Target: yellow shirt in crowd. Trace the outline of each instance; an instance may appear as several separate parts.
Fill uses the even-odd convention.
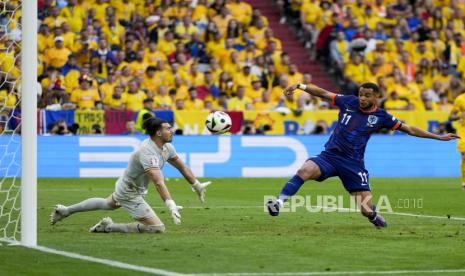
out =
[[[87,89],[85,90],[78,88],[73,91],[71,95],[71,102],[72,102],[76,103],[78,108],[81,109],[91,109],[95,108],[95,102],[96,102],[100,101],[100,97],[97,90],[92,88]]]
[[[143,107],[143,102],[147,97],[147,95],[142,91],[140,90],[136,93],[127,93],[126,100],[126,108],[133,111],[140,111]]]

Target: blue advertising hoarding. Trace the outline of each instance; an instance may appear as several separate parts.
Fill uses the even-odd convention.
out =
[[[201,177],[290,177],[308,157],[319,154],[329,136],[236,136],[175,136],[173,142],[179,155],[191,168],[196,176]],[[105,136],[38,136],[38,177],[118,177],[123,172],[131,153],[146,136]],[[371,177],[458,177],[460,173],[459,165],[460,157],[456,150],[456,142],[444,142],[404,136],[375,135],[371,139],[366,150],[366,165]],[[0,136],[0,176],[20,176],[20,136]],[[179,173],[168,164],[163,171],[166,177],[180,177]]]

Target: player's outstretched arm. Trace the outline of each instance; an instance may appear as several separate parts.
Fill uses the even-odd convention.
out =
[[[436,139],[436,140],[449,141],[455,139],[460,138],[457,134],[450,133],[443,135],[438,135],[421,129],[414,126],[410,126],[405,124],[402,124],[400,128],[397,130],[399,130],[408,134],[409,135],[423,138]]]
[[[315,85],[311,84],[306,85],[304,84],[295,84],[288,87],[284,90],[284,94],[287,95],[292,95],[295,90],[298,89],[305,91],[305,92],[318,97],[328,100],[332,100],[336,95],[336,94],[321,88]]]
[[[169,191],[164,182],[164,177],[160,169],[150,169],[146,171],[146,173],[150,180],[154,183],[157,190],[165,204],[170,211],[172,217],[175,224],[181,224],[181,216],[179,212],[182,208],[182,206],[177,206],[173,199],[172,199]]]
[[[205,195],[207,186],[211,184],[211,181],[206,182],[202,183],[198,180],[196,178],[188,166],[186,166],[182,160],[177,156],[173,158],[168,160],[168,162],[176,168],[192,186],[191,186],[193,191],[198,195],[200,201],[203,203],[205,202]]]

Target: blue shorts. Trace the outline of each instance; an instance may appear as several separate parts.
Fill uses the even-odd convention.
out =
[[[342,156],[330,151],[323,151],[318,156],[307,159],[316,163],[320,167],[321,175],[316,181],[320,182],[330,177],[337,176],[341,179],[345,189],[349,192],[367,191],[371,191],[369,181],[369,177],[368,172],[365,168],[363,162],[359,162]]]

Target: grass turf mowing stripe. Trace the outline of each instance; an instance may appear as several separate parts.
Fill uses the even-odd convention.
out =
[[[390,275],[413,274],[460,273],[465,273],[465,269],[444,269],[422,270],[402,270],[380,271],[346,271],[320,272],[316,271],[310,272],[286,272],[264,273],[249,273],[245,272],[237,273],[212,273],[190,274],[185,274],[154,268],[134,265],[112,260],[92,257],[71,252],[63,251],[41,246],[37,246],[33,247],[26,247],[43,252],[91,262],[102,264],[118,268],[143,272],[157,275],[168,276],[246,276],[263,276],[268,275],[285,276],[289,275],[304,276],[331,275]],[[0,239],[0,241],[5,242],[11,245],[20,245],[19,242],[7,239]]]
[[[46,247],[42,246],[34,246],[30,247],[25,247],[43,252],[67,257],[106,265],[113,267],[143,272],[157,275],[168,276],[182,276],[187,274],[185,274],[160,269],[142,266],[130,264],[113,260],[93,257],[79,254],[77,253],[64,251]],[[11,240],[5,239],[0,239],[2,241],[10,244],[11,245],[21,245],[19,242]]]
[[[433,270],[403,270],[381,271],[350,271],[318,272],[287,272],[265,273],[222,273],[200,274],[186,274],[192,276],[263,276],[267,275],[286,276],[291,275],[302,276],[335,275],[392,275],[411,274],[448,273],[464,273],[465,269],[437,269]]]

